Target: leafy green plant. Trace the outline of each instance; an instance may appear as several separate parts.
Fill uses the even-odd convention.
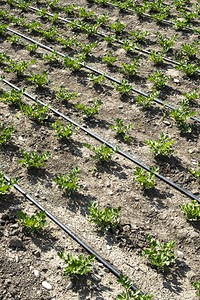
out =
[[[0,31],[1,35],[5,35],[7,31],[7,27],[10,25],[6,24],[0,24]]]
[[[88,207],[88,209],[90,212],[89,216],[90,220],[88,220],[92,223],[94,223],[98,226],[100,226],[102,231],[105,232],[110,228],[117,227],[115,226],[119,225],[119,221],[121,209],[121,207],[115,208],[108,208],[108,207],[103,210],[100,210],[97,203],[90,201]]]
[[[37,48],[38,48],[38,44],[34,44],[32,45],[26,44],[26,50],[27,50],[31,53],[35,53]]]
[[[139,95],[136,99],[137,102],[142,105],[146,108],[150,107],[150,105],[151,107],[153,103],[152,103],[157,96],[158,98],[158,96],[160,93],[160,91],[154,91],[150,92],[147,96],[141,95]]]
[[[2,123],[0,123],[0,146],[4,145],[9,142],[12,138],[12,134],[15,130],[15,127],[12,125],[8,127],[4,127]]]
[[[126,26],[127,25],[122,23],[118,20],[117,19],[115,23],[114,21],[114,23],[110,25],[110,28],[114,31],[115,31],[116,34],[120,34]]]
[[[101,145],[101,147],[93,146],[89,144],[85,143],[82,145],[86,147],[95,153],[96,154],[92,156],[91,155],[92,159],[96,159],[100,162],[110,161],[112,157],[113,154],[119,150],[119,147],[114,148],[116,149],[109,148],[111,147],[106,146],[106,144]]]
[[[36,62],[36,59],[34,59],[29,62],[23,61],[20,63],[16,63],[18,62],[11,61],[9,67],[5,69],[7,70],[5,71],[11,71],[15,73],[17,73],[18,76],[20,76],[24,75],[24,73],[28,68],[30,65]]]
[[[86,55],[88,55],[97,45],[96,41],[95,43],[87,44],[82,44],[82,52]]]
[[[198,70],[199,72],[200,68],[198,65],[191,63],[190,64],[187,60],[185,61],[179,60],[180,66],[179,64],[176,68],[184,73],[188,76],[190,77],[191,76],[195,75],[197,72]]]
[[[113,63],[113,62],[117,61],[117,57],[113,55],[111,51],[109,51],[107,55],[102,58],[102,61],[106,63],[108,65],[112,65]]]
[[[108,15],[106,12],[104,15],[99,17],[100,16],[95,16],[96,20],[98,25],[102,25],[106,24],[109,20]]]
[[[190,44],[184,43],[182,45],[182,49],[177,53],[180,54],[182,56],[188,57],[189,59],[195,57],[197,54],[199,50],[199,42],[198,40]]]
[[[139,61],[140,57],[138,55],[137,57],[133,59],[131,63],[127,64],[123,63],[123,62],[121,63],[122,67],[121,72],[124,74],[128,77],[136,75],[140,73],[138,70],[138,69],[140,66]]]
[[[9,103],[14,106],[18,106],[17,107],[21,105],[22,101],[22,98],[21,100],[23,93],[24,95],[25,89],[19,90],[12,89],[11,91],[6,93],[5,91],[3,94],[2,94],[0,99],[4,102],[7,103]]]
[[[156,64],[160,64],[163,63],[164,59],[163,58],[163,53],[156,51],[152,50],[150,53],[149,60],[153,61],[155,65]]]
[[[4,61],[8,62],[11,61],[11,58],[3,52],[4,53],[0,53],[0,63],[3,63]]]
[[[50,81],[48,78],[48,72],[49,71],[45,70],[41,73],[43,74],[34,74],[32,71],[30,72],[32,76],[27,78],[27,79],[35,84],[39,87],[41,88],[43,85],[47,85],[51,82]]]
[[[198,93],[199,91],[197,87],[195,90],[194,88],[194,91],[190,93],[183,93],[182,95],[186,97],[186,98],[189,103],[193,103],[198,97]]]
[[[138,181],[143,189],[150,189],[152,188],[157,184],[154,182],[155,174],[158,174],[159,166],[154,166],[156,167],[150,167],[150,169],[149,171],[145,171],[145,170],[139,167],[136,167],[136,172],[135,170],[134,175],[137,177],[132,180],[137,181]]]
[[[123,121],[119,118],[118,117],[115,121],[116,123],[117,124],[109,127],[113,129],[117,132],[117,136],[118,135],[124,139],[125,141],[130,142],[133,140],[127,135],[128,130],[132,128],[135,125],[133,124],[125,125]]]
[[[182,108],[178,108],[174,110],[173,109],[169,115],[175,120],[175,121],[179,130],[183,133],[191,133],[193,128],[193,124],[189,123],[186,122],[186,120],[190,119],[191,116],[195,116],[196,114],[196,112],[192,112],[189,108],[188,106],[182,105]]]
[[[15,6],[20,7],[18,8],[22,9],[22,11],[28,11],[29,8],[31,4],[29,1],[28,3],[25,1],[20,0],[20,1],[17,2],[19,3],[15,2],[14,1],[15,5]]]
[[[174,34],[171,38],[168,38],[168,39],[163,36],[160,32],[157,32],[155,33],[158,38],[158,43],[163,47],[163,51],[166,52],[168,52],[175,43],[176,39],[178,38],[178,34]]]
[[[74,125],[70,124],[69,124],[65,126],[63,126],[62,122],[58,121],[54,122],[56,123],[51,124],[51,127],[55,129],[56,129],[57,133],[55,136],[59,137],[63,140],[67,140],[68,139],[78,130],[80,129],[78,127],[74,127]]]
[[[156,240],[151,236],[148,234],[145,236],[149,243],[149,249],[144,249],[142,252],[142,256],[146,257],[150,262],[150,263],[158,268],[158,270],[165,271],[169,266],[176,258],[175,254],[172,249],[174,248],[175,240],[171,241],[173,242],[166,243],[168,242],[162,243],[161,243],[157,240]]]
[[[137,29],[135,30],[130,32],[130,34],[133,38],[132,37],[132,41],[137,42],[139,42],[140,43],[145,41],[147,34],[148,36],[149,31],[146,31],[142,32],[141,30]]]
[[[200,162],[199,160],[198,167],[199,165],[199,170],[197,171],[192,170],[194,169],[190,169],[191,174],[195,177],[199,179],[200,179]]]
[[[56,51],[54,51],[50,54],[45,54],[43,55],[43,59],[47,60],[48,61],[50,62],[48,63],[55,63],[59,61],[59,56]]]
[[[40,30],[40,34],[41,32],[43,36],[48,40],[52,40],[54,36],[55,37],[58,33],[57,25],[56,27],[55,25],[53,26],[48,30]]]
[[[50,0],[48,1],[47,2],[47,3],[52,10],[56,8],[59,8],[58,3],[61,1],[59,0]]]
[[[123,79],[122,79],[120,83],[121,84],[115,84],[117,85],[112,84],[114,85],[116,90],[119,91],[120,94],[122,95],[126,95],[131,92],[132,88],[133,89],[132,85],[129,84],[127,80]]]
[[[43,228],[48,225],[48,222],[46,220],[46,213],[43,211],[39,212],[34,216],[29,217],[28,214],[24,213],[20,211],[18,213],[18,217],[17,221],[22,224],[22,226],[26,229],[28,233],[37,233],[37,234],[42,232]]]
[[[79,189],[83,187],[78,183],[79,179],[78,175],[80,172],[80,170],[78,166],[74,167],[76,168],[72,168],[70,173],[66,173],[65,175],[59,175],[52,179],[58,184],[58,188],[61,190],[63,190],[69,195],[70,195],[75,192],[79,190]]]
[[[20,38],[20,37],[14,34],[12,36],[8,37],[7,38],[7,39],[10,43],[15,44],[18,42],[19,42]]]
[[[63,251],[61,252],[57,252],[58,256],[62,259],[64,260],[65,264],[67,264],[67,266],[65,269],[64,274],[65,276],[73,278],[78,275],[83,275],[88,273],[92,268],[93,267],[91,263],[95,260],[95,256],[93,255],[88,256],[87,258],[82,254],[78,256],[78,259],[74,258],[70,253],[66,256],[65,252]]]
[[[89,81],[90,79],[93,83],[94,81],[94,84],[99,84],[105,81],[105,74],[97,76],[96,76],[93,74],[88,74],[87,76],[89,77]]]
[[[104,103],[99,99],[95,100],[94,98],[93,103],[91,106],[79,105],[75,105],[77,108],[81,110],[82,114],[87,116],[89,118],[94,117],[97,113],[98,115],[98,111],[99,107]]]
[[[121,300],[128,300],[132,299],[139,300],[149,300],[153,298],[154,297],[153,295],[149,295],[141,294],[140,291],[141,290],[131,291],[131,288],[133,284],[128,277],[129,276],[125,276],[122,274],[120,274],[120,278],[116,281],[118,282],[124,287],[125,291],[123,291],[119,296],[118,294],[116,299]]]
[[[4,176],[4,174],[1,170],[0,172],[0,195],[4,195],[12,188],[14,184],[18,184],[17,183],[19,179],[20,178],[14,178],[9,180],[11,181],[7,181]]]
[[[195,281],[197,282],[191,282],[192,284],[195,288],[197,290],[196,295],[199,296],[199,300],[200,298],[200,281]]]
[[[73,99],[77,97],[78,93],[73,92],[69,92],[64,86],[60,86],[60,88],[57,92],[57,87],[55,91],[56,93],[56,98],[65,102],[69,102],[68,101]]]
[[[163,132],[162,132],[158,141],[149,140],[145,140],[145,141],[150,147],[150,151],[154,153],[154,155],[159,157],[162,156],[169,156],[176,150],[172,149],[172,144],[176,141],[174,140],[170,140],[168,135]]]
[[[154,84],[154,88],[159,90],[166,86],[168,80],[172,78],[172,77],[170,74],[169,76],[162,74],[162,72],[158,70],[156,70],[154,74],[155,75],[152,75],[148,76],[148,80],[152,81]]]
[[[29,105],[29,104],[26,105],[20,104],[20,109],[24,115],[26,115],[30,118],[38,122],[42,123],[49,118],[48,114],[47,114],[49,107],[49,105],[45,106],[37,104],[33,105]]]
[[[77,40],[77,35],[72,36],[74,37],[70,37],[67,39],[65,39],[61,37],[61,38],[59,37],[55,39],[58,41],[68,49],[73,48],[74,45],[79,46],[79,42]]]
[[[40,32],[42,25],[42,23],[34,21],[29,24],[28,25],[28,31],[34,33]]]
[[[198,202],[199,201],[193,200],[192,201],[192,202],[188,204],[182,205],[180,207],[181,209],[184,213],[189,221],[199,221],[200,219],[200,206]]]
[[[85,55],[82,55],[75,59],[73,59],[69,57],[65,57],[64,62],[65,67],[75,70],[79,70],[82,67],[85,60]]]
[[[17,161],[20,163],[22,163],[22,167],[36,168],[40,168],[45,167],[45,165],[44,161],[48,159],[50,155],[50,151],[46,151],[45,153],[40,155],[35,152],[34,151],[29,153],[22,149],[20,149],[20,152],[23,154],[24,158],[25,159],[21,159]]]

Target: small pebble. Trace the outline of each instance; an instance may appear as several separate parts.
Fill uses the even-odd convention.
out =
[[[179,251],[177,251],[178,258],[184,258],[184,256],[183,252]]]
[[[18,138],[20,141],[24,141],[24,140],[22,136],[18,136],[20,137]]]
[[[71,280],[66,287],[67,290],[71,289],[73,286],[73,284]]]
[[[19,261],[19,256],[17,255],[16,254],[15,259],[16,263],[20,262]]]
[[[112,247],[108,245],[106,246],[107,250],[110,250],[111,248]]]
[[[34,275],[38,278],[40,277],[40,272],[38,270],[34,269],[33,271]]]
[[[47,281],[43,281],[42,284],[43,287],[49,290],[53,289],[52,288],[52,287]]]

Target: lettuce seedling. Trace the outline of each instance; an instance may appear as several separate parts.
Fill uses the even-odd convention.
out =
[[[18,213],[18,217],[17,221],[23,225],[29,234],[30,233],[32,232],[37,233],[41,233],[44,227],[48,225],[48,223],[46,220],[46,213],[43,211],[39,212],[34,216],[29,217],[28,214],[24,213],[20,211]]]
[[[45,153],[40,155],[35,153],[34,151],[29,153],[22,149],[20,149],[20,152],[23,154],[24,158],[25,159],[21,159],[17,161],[20,163],[22,163],[22,167],[39,168],[45,167],[44,159],[45,160],[47,160],[48,159],[50,155],[50,151],[45,152]]]
[[[192,202],[191,203],[180,206],[181,209],[184,213],[189,221],[199,221],[200,219],[200,205],[197,200],[192,200]]]
[[[156,157],[165,156],[170,156],[175,150],[171,148],[171,145],[176,141],[174,140],[169,141],[169,136],[163,132],[162,132],[158,141],[149,140],[145,140],[145,143],[150,146],[150,151],[153,152]]]

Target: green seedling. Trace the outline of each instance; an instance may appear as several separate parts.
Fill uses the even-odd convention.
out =
[[[7,27],[10,25],[6,24],[0,24],[0,33],[1,35],[5,35],[7,32]]]
[[[132,292],[131,288],[133,284],[128,277],[129,276],[125,276],[122,274],[120,274],[120,278],[116,281],[118,282],[124,287],[125,291],[123,291],[119,296],[118,294],[116,300],[129,300],[133,299],[138,300],[149,300],[153,298],[154,297],[153,295],[149,295],[141,294],[140,290],[135,290],[137,291]]]
[[[25,89],[19,90],[12,89],[11,91],[7,93],[5,92],[2,94],[0,98],[3,102],[8,103],[19,108],[22,103],[22,98],[21,100],[23,93],[24,95]]]
[[[140,73],[138,70],[138,69],[140,66],[139,61],[140,57],[139,56],[135,58],[134,58],[131,63],[127,64],[123,63],[123,62],[121,63],[122,67],[121,72],[127,76],[128,77],[136,75]]]
[[[52,40],[54,36],[55,37],[58,33],[58,31],[57,26],[53,26],[48,30],[40,30],[40,34],[41,32],[43,36],[48,40]]]
[[[149,76],[148,75],[148,80],[152,81],[154,84],[154,88],[159,90],[166,86],[168,80],[172,78],[172,77],[170,74],[169,76],[162,74],[162,72],[158,70],[156,70],[154,74],[155,75]]]
[[[107,55],[102,58],[102,61],[106,63],[108,65],[112,65],[113,63],[113,62],[117,61],[117,57],[113,55],[111,51],[109,51]]]
[[[199,221],[200,219],[200,206],[197,200],[192,200],[192,202],[191,203],[180,206],[181,209],[184,213],[189,221]]]
[[[45,54],[43,55],[43,59],[47,60],[49,63],[57,63],[59,60],[59,56],[56,51],[54,51],[50,54]]]
[[[110,27],[116,34],[120,34],[126,26],[127,25],[122,23],[118,20],[117,19],[115,23],[114,21],[114,23],[110,25]]]
[[[74,258],[71,254],[66,255],[64,251],[60,252],[57,252],[58,256],[62,259],[64,260],[65,264],[67,264],[67,267],[65,268],[64,275],[71,278],[74,278],[75,276],[87,274],[93,268],[92,263],[95,259],[95,256],[93,255],[88,256],[87,258],[82,254],[78,256],[78,259]]]
[[[52,10],[56,8],[59,8],[58,3],[61,1],[59,0],[50,0],[52,1],[47,1],[47,3]]]
[[[153,188],[156,184],[154,181],[155,175],[156,174],[158,174],[159,166],[154,166],[156,167],[150,167],[150,169],[149,171],[145,171],[145,170],[139,167],[136,167],[136,172],[135,170],[134,175],[137,177],[132,180],[137,181],[138,181],[143,189],[144,190]]]
[[[117,7],[121,10],[119,11],[125,11],[130,8],[132,8],[133,2],[130,0],[124,1],[126,2],[121,2],[116,0],[115,2],[114,0],[114,4],[118,6]]]
[[[133,88],[132,85],[128,84],[128,81],[124,79],[122,79],[120,83],[121,84],[115,84],[117,85],[112,84],[114,85],[116,90],[119,91],[120,94],[122,95],[126,95],[130,93]]]
[[[119,149],[119,147],[114,148],[116,149],[109,148],[111,147],[106,146],[106,144],[101,145],[101,147],[93,146],[89,144],[85,143],[83,143],[83,147],[84,146],[95,153],[96,154],[92,156],[91,155],[92,159],[96,159],[98,162],[102,162],[109,161],[112,159],[112,155],[118,151]]]
[[[183,93],[182,95],[186,97],[186,100],[190,103],[194,103],[197,98],[198,100],[198,93],[199,91],[197,87],[195,90],[194,88],[194,91],[190,93]]]
[[[63,126],[62,122],[58,121],[54,122],[56,123],[51,124],[51,127],[55,129],[57,132],[58,133],[54,136],[61,138],[62,140],[66,140],[70,138],[75,132],[79,130],[79,128],[78,127],[74,127],[74,125],[70,124]]]
[[[147,108],[153,105],[153,103],[151,103],[155,100],[154,99],[158,97],[160,93],[160,91],[153,91],[149,93],[148,96],[139,95],[136,99],[137,102],[142,105],[146,108]]]
[[[151,51],[149,58],[149,60],[153,61],[155,65],[156,64],[160,64],[163,63],[164,59],[163,58],[163,53],[156,51]]]
[[[84,186],[80,185],[79,184],[79,179],[78,175],[80,172],[80,170],[78,166],[74,167],[76,168],[72,168],[70,173],[66,173],[65,175],[59,175],[52,179],[58,184],[58,188],[61,190],[64,190],[68,195],[72,195],[71,194],[76,192],[81,188]]]
[[[177,69],[181,71],[186,74],[186,75],[190,77],[191,76],[195,75],[197,72],[198,70],[199,72],[200,68],[198,65],[190,63],[187,60],[185,61],[180,60],[180,65],[177,66]]]
[[[0,53],[0,63],[9,62],[11,61],[11,58],[7,55],[4,53]]]
[[[133,140],[127,135],[128,130],[129,130],[135,125],[133,124],[125,125],[123,121],[119,118],[115,119],[116,125],[112,126],[109,127],[113,129],[116,131],[116,132],[118,136],[122,137],[125,141],[130,142]]]
[[[97,76],[96,76],[93,74],[88,74],[87,76],[89,77],[89,81],[90,79],[93,83],[94,81],[94,84],[99,84],[105,81],[106,77],[105,79],[105,74]]]
[[[158,43],[163,47],[163,51],[166,52],[168,52],[175,43],[176,39],[177,41],[178,35],[179,34],[175,34],[170,38],[168,38],[168,39],[163,36],[160,32],[157,32],[155,33],[158,38]]]
[[[106,36],[103,38],[106,42],[107,41],[108,44],[111,44],[115,42],[116,40],[116,39],[115,35],[111,35],[113,36]]]
[[[121,47],[126,50],[126,51],[132,53],[130,52],[134,52],[135,47],[136,49],[137,44],[135,43],[130,43],[130,41],[128,40],[123,40],[123,45]]]
[[[68,40],[61,38],[56,38],[57,42],[58,41],[68,49],[73,48],[74,45],[79,46],[79,42],[77,40],[77,35],[74,35],[73,37],[66,39]]]
[[[142,32],[141,30],[137,29],[138,30],[131,31],[130,34],[133,38],[132,37],[132,41],[135,43],[136,42],[141,43],[145,41],[146,37],[147,36],[148,36],[149,31],[146,31]]]
[[[32,22],[30,23],[32,24],[28,24],[28,31],[34,33],[40,32],[42,25],[42,23],[34,21]]]
[[[42,8],[44,9],[41,9],[35,13],[38,15],[43,19],[47,18],[47,13],[46,9]]]
[[[182,45],[182,49],[177,53],[180,54],[181,56],[185,56],[185,57],[190,59],[191,58],[195,58],[199,51],[199,42],[198,40],[190,44],[184,43]]]
[[[71,5],[67,5],[64,7],[63,8],[67,14],[71,15],[75,15],[75,8],[78,6],[74,4]]]
[[[4,127],[2,123],[0,123],[0,146],[7,144],[12,138],[12,134],[15,130],[15,127],[12,125],[8,127]]]
[[[143,15],[143,13],[145,13],[148,9],[147,1],[144,5],[140,6],[136,5],[138,4],[133,4],[133,8],[135,12],[139,17]]]
[[[80,8],[78,9],[79,13],[79,16],[84,18],[85,20],[89,20],[94,18],[95,16],[95,12],[93,11],[88,11],[84,8]]]
[[[35,53],[37,48],[38,48],[38,44],[28,45],[27,43],[26,47],[26,51],[27,50],[31,53]]]
[[[88,55],[97,45],[96,41],[95,43],[87,44],[89,45],[85,44],[82,44],[82,52],[86,55]]]
[[[200,281],[195,281],[197,282],[191,282],[192,284],[195,288],[197,290],[196,295],[199,296],[199,300],[200,298]]]
[[[48,85],[51,81],[48,78],[48,72],[49,71],[45,70],[41,73],[43,74],[34,74],[32,71],[30,72],[32,76],[27,78],[28,80],[32,82],[40,88],[44,85]]]
[[[49,118],[48,114],[47,114],[49,107],[49,105],[45,106],[37,104],[33,105],[29,105],[29,104],[26,105],[20,104],[20,109],[24,115],[26,115],[30,118],[38,122],[42,123]]]
[[[156,266],[158,269],[159,270],[164,271],[168,268],[171,263],[175,261],[176,257],[175,254],[172,249],[174,249],[175,240],[172,240],[174,241],[168,243],[166,242],[162,244],[157,240],[156,240],[151,236],[147,234],[146,236],[145,236],[149,243],[150,248],[148,249],[144,249],[142,252],[142,256],[146,257],[152,265]]]
[[[28,11],[29,8],[31,4],[29,1],[28,3],[25,1],[19,0],[21,1],[15,2],[14,1],[15,5],[15,6],[19,7],[19,8],[23,10],[21,11]]]
[[[158,141],[149,140],[145,140],[145,141],[150,147],[150,151],[153,152],[156,157],[165,156],[170,156],[176,150],[172,149],[172,144],[176,141],[174,140],[170,140],[169,136],[163,132],[162,132]]]
[[[182,18],[178,19],[180,18],[176,18],[172,21],[174,22],[174,26],[173,27],[180,29],[184,29],[182,28],[186,27],[191,25],[187,23],[189,22],[185,19]]]
[[[104,232],[108,231],[109,228],[113,228],[119,225],[119,221],[121,209],[121,207],[115,208],[106,208],[103,210],[98,209],[98,204],[94,202],[90,201],[88,207],[88,209],[90,212],[89,216],[90,220],[88,220],[92,223],[94,223],[98,226],[100,226],[102,231]]]
[[[18,213],[18,217],[17,221],[22,224],[22,226],[26,229],[28,233],[32,233],[32,232],[37,234],[42,232],[43,228],[48,225],[48,222],[46,220],[46,213],[43,211],[39,212],[34,216],[29,217],[28,214],[24,213],[20,211]]]
[[[95,16],[96,20],[98,25],[103,25],[109,22],[109,18],[107,13],[103,14],[105,15],[98,17],[100,16]]]
[[[18,41],[19,43],[20,37],[14,34],[10,37],[7,37],[7,40],[12,44],[16,44]]]
[[[61,100],[65,102],[69,102],[68,101],[73,99],[77,97],[78,93],[70,92],[63,86],[60,86],[60,88],[58,92],[56,88],[56,98],[59,100]]]
[[[77,108],[81,110],[82,114],[87,116],[87,118],[91,118],[98,114],[98,111],[99,107],[104,103],[99,99],[95,100],[94,98],[93,103],[91,106],[79,105],[75,105]]]
[[[48,16],[48,18],[51,22],[52,21],[53,24],[55,24],[59,22],[60,21],[59,17],[60,18],[58,13],[54,13],[53,16]]]
[[[199,179],[200,179],[200,162],[199,160],[198,167],[199,165],[199,170],[197,171],[192,170],[194,169],[190,169],[191,174],[195,177]]]
[[[35,63],[36,61],[36,59],[34,59],[29,62],[23,61],[20,63],[14,62],[10,62],[10,65],[7,69],[6,67],[6,71],[11,71],[18,74],[17,75],[17,76],[21,76],[25,74],[24,73],[28,68],[30,65]]]
[[[183,133],[191,133],[193,129],[193,124],[185,122],[192,116],[195,116],[196,114],[196,112],[192,112],[189,108],[190,107],[182,105],[182,108],[178,108],[174,110],[173,109],[169,115],[175,120],[175,121],[179,130]],[[181,105],[181,102],[180,103]]]
[[[76,71],[80,69],[81,69],[81,66],[82,68],[86,57],[85,55],[81,55],[83,56],[79,56],[78,58],[73,59],[69,57],[65,57],[64,62],[65,67],[72,69]]]
[[[177,9],[184,7],[188,2],[188,0],[173,0],[173,2]]]
[[[14,178],[9,180],[11,181],[7,181],[4,176],[4,174],[1,170],[0,172],[0,195],[2,196],[6,194],[6,193],[10,191],[10,189],[15,185],[13,184],[17,184],[17,183],[19,179],[20,178]]]
[[[19,161],[17,162],[22,163],[22,167],[35,168],[41,168],[45,167],[45,165],[44,161],[48,159],[50,156],[50,151],[45,152],[45,153],[40,155],[35,152],[34,151],[29,153],[22,149],[20,149],[20,151],[24,157],[24,159],[17,160]]]

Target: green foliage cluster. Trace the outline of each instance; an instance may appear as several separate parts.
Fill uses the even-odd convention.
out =
[[[9,180],[11,181],[7,181],[4,176],[4,174],[1,170],[0,172],[0,195],[4,195],[12,188],[14,184],[18,184],[17,183],[19,179],[20,178],[14,178]]]
[[[153,103],[151,103],[155,100],[154,99],[158,97],[160,93],[160,91],[156,91],[154,90],[150,92],[147,96],[141,95],[139,95],[136,99],[137,102],[146,108],[147,108],[153,105]]]
[[[150,151],[154,153],[154,155],[159,157],[160,156],[169,156],[176,150],[172,149],[172,144],[176,141],[174,140],[170,140],[169,136],[163,132],[162,132],[158,141],[149,140],[145,140],[145,141],[150,147]]]
[[[138,71],[138,69],[140,66],[139,61],[140,57],[138,56],[134,58],[131,63],[127,64],[126,64],[122,62],[121,65],[122,65],[121,72],[127,76],[128,77],[132,76],[137,75],[141,72]]]
[[[55,123],[51,124],[51,127],[55,129],[57,132],[58,133],[54,136],[61,138],[62,140],[66,140],[70,138],[78,129],[79,131],[79,128],[78,127],[74,127],[74,125],[70,124],[64,126],[61,121],[56,121]]]
[[[112,65],[113,63],[113,62],[117,61],[117,57],[113,55],[114,54],[110,51],[109,51],[106,56],[103,57],[102,60],[104,62],[108,65]]]
[[[79,189],[83,187],[84,186],[79,185],[79,179],[78,175],[80,172],[80,170],[78,166],[74,167],[76,168],[72,168],[70,173],[66,173],[65,175],[59,175],[52,179],[58,184],[58,188],[61,190],[63,190],[69,195],[70,195],[75,192],[79,190]]]
[[[160,32],[157,32],[155,33],[158,38],[158,42],[163,48],[164,53],[168,52],[175,43],[176,39],[178,38],[178,34],[174,34],[171,38],[168,38],[168,39],[163,36]]]
[[[29,104],[26,105],[20,104],[20,108],[23,114],[27,115],[30,118],[37,121],[38,122],[42,123],[49,118],[48,114],[47,114],[49,107],[49,105],[45,106],[37,104],[33,105],[29,105]]]
[[[59,88],[58,92],[56,88],[56,98],[65,102],[69,102],[68,101],[77,97],[78,93],[73,92],[69,92],[64,86],[60,86],[60,90]]]
[[[3,93],[0,98],[3,102],[8,103],[19,108],[22,103],[22,99],[21,98],[25,91],[25,89],[19,90],[11,89],[11,91],[6,93],[7,92],[3,92]]]
[[[82,114],[87,116],[87,118],[91,118],[98,114],[98,111],[99,107],[104,103],[99,99],[94,99],[93,102],[94,103],[90,106],[80,105],[82,104],[78,105],[75,105],[77,108],[81,110]]]
[[[15,127],[12,125],[8,127],[4,127],[4,126],[1,122],[0,125],[0,146],[4,145],[9,142],[12,138],[12,134],[15,130]]]
[[[46,151],[45,153],[40,155],[35,152],[34,151],[29,153],[22,149],[20,149],[20,152],[23,154],[24,158],[25,159],[21,159],[17,161],[20,163],[22,163],[22,167],[39,168],[45,167],[45,165],[44,160],[48,159],[50,155],[50,151]]]
[[[124,79],[122,79],[120,83],[116,85],[115,84],[115,89],[122,95],[126,95],[130,93],[133,88],[132,85],[129,84],[128,81],[127,81]]]
[[[115,208],[108,208],[108,207],[103,210],[100,210],[97,203],[90,201],[88,207],[88,209],[90,212],[89,216],[90,220],[88,220],[92,223],[94,223],[98,226],[100,226],[102,231],[105,232],[110,228],[117,227],[115,226],[119,225],[119,221],[121,209],[121,207]]]
[[[169,266],[176,258],[175,254],[172,249],[174,248],[175,240],[171,241],[173,242],[166,243],[168,242],[162,243],[161,243],[157,240],[156,240],[151,236],[147,234],[146,236],[145,236],[149,243],[150,248],[142,250],[142,256],[146,257],[152,265],[156,266],[159,270],[164,271],[169,267]]]
[[[9,67],[6,68],[6,71],[11,71],[18,74],[17,75],[17,76],[21,76],[25,74],[24,73],[28,68],[30,65],[36,62],[36,59],[34,59],[29,62],[23,61],[20,63],[15,62],[11,60],[10,59]]]
[[[143,169],[139,167],[136,167],[136,172],[135,170],[134,175],[137,177],[132,180],[137,181],[138,181],[143,189],[148,189],[152,188],[157,184],[154,182],[155,174],[157,174],[158,173],[159,167],[157,166],[153,167],[150,167],[150,171],[146,171]]]
[[[184,205],[180,206],[182,211],[183,211],[189,221],[199,221],[200,219],[200,205],[197,200],[192,200],[192,202]]]
[[[43,74],[34,74],[32,71],[30,72],[32,76],[27,78],[27,79],[35,84],[40,88],[44,85],[48,85],[50,82],[50,80],[48,78],[48,72],[49,71],[45,70],[41,73]]]
[[[195,281],[197,282],[192,282],[192,284],[195,288],[197,290],[196,295],[199,296],[199,300],[200,298],[200,281]]]
[[[65,264],[67,264],[67,267],[65,268],[64,275],[68,277],[73,278],[78,275],[83,275],[88,273],[92,268],[92,263],[95,259],[95,256],[93,255],[86,257],[82,254],[78,256],[78,260],[69,253],[67,256],[66,254],[63,250],[62,252],[57,252],[58,256],[62,259],[64,260]]]
[[[18,213],[18,217],[17,221],[22,224],[22,226],[26,229],[28,233],[41,233],[44,227],[48,225],[48,223],[46,220],[46,213],[43,211],[39,212],[34,216],[29,217],[28,214],[24,213],[20,211]]]
[[[94,81],[94,84],[99,84],[105,81],[105,74],[97,76],[96,76],[93,74],[88,74],[88,76],[93,83]]]
[[[115,119],[116,125],[110,126],[110,128],[114,129],[116,132],[118,136],[122,137],[125,141],[130,142],[133,140],[127,135],[128,130],[129,130],[135,125],[133,124],[125,125],[123,121],[119,118]]]
[[[106,146],[106,144],[101,145],[101,147],[93,146],[89,144],[85,143],[82,145],[86,147],[95,153],[96,154],[92,156],[91,155],[92,159],[96,159],[100,162],[110,161],[112,157],[113,154],[119,150],[119,147],[114,148],[116,149],[109,148],[111,147]]]
[[[170,75],[168,76],[163,74],[161,71],[157,70],[156,70],[154,74],[155,75],[150,75],[148,76],[148,80],[152,81],[154,84],[154,88],[159,90],[166,86],[167,81],[173,77]]]
[[[200,161],[198,162],[199,170],[197,171],[192,170],[194,169],[190,169],[191,174],[195,177],[199,179],[200,179]]]

